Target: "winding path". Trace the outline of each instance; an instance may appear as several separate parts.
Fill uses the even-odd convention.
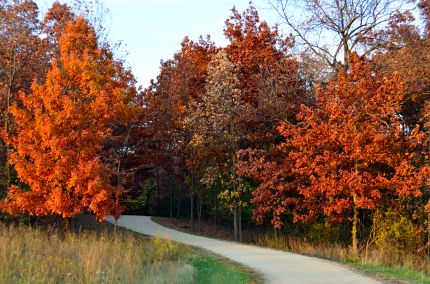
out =
[[[147,235],[164,237],[182,243],[202,248],[220,255],[249,267],[260,273],[268,283],[322,283],[326,284],[333,283],[359,283],[367,284],[380,282],[356,273],[339,264],[321,259],[299,255],[287,252],[264,248],[227,241],[222,241],[188,234],[164,227],[153,222],[150,217],[144,216],[132,216],[124,215],[117,221],[117,225]],[[107,221],[114,223],[114,219],[110,216]]]

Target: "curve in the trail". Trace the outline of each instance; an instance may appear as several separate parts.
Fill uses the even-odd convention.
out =
[[[261,274],[268,283],[322,283],[326,284],[333,283],[349,283],[347,284],[359,283],[366,284],[377,283],[379,282],[360,274],[354,272],[341,265],[328,261],[316,258],[304,256],[292,253],[226,241],[222,241],[193,235],[167,228],[153,222],[150,217],[144,216],[130,216],[124,215],[117,221],[117,225],[147,235],[164,237],[182,243],[202,248],[220,255],[249,267]],[[114,219],[110,216],[107,221],[114,223]]]

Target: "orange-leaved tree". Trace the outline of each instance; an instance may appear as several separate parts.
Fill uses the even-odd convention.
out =
[[[402,197],[421,194],[420,188],[424,180],[420,179],[414,161],[420,157],[413,148],[423,141],[424,135],[417,129],[410,131],[406,129],[400,113],[404,90],[403,84],[396,73],[389,78],[379,76],[373,72],[364,60],[353,54],[350,63],[351,69],[348,73],[340,72],[337,79],[329,84],[326,89],[320,88],[317,92],[318,108],[303,107],[300,118],[302,125],[293,126],[286,123],[281,125],[280,132],[293,148],[288,157],[294,161],[293,172],[307,180],[298,187],[298,191],[305,201],[297,206],[296,212],[303,212],[306,219],[316,211],[325,216],[329,216],[334,220],[352,220],[352,252],[357,253],[358,242],[357,237],[358,218],[359,210],[373,210],[385,203],[389,203]],[[300,219],[300,213],[295,216]]]
[[[255,217],[262,222],[262,215],[273,213],[273,224],[279,228],[282,224],[281,215],[292,212],[296,221],[311,221],[324,216],[333,221],[352,221],[352,247],[355,254],[358,246],[357,233],[360,210],[374,210],[379,206],[389,206],[405,196],[420,196],[425,179],[417,167],[421,155],[416,149],[422,147],[425,135],[417,129],[411,130],[406,127],[400,113],[404,89],[398,75],[394,74],[391,78],[382,77],[373,72],[364,60],[353,54],[348,72],[340,71],[337,80],[330,82],[328,86],[317,90],[317,107],[303,107],[296,124],[285,122],[280,125],[279,130],[285,141],[276,150],[276,155],[272,159],[253,154],[253,163],[243,164],[241,172],[254,177],[261,183],[254,193],[254,202],[257,208]]]
[[[122,190],[120,186],[112,186],[111,181],[113,166],[103,162],[100,156],[104,139],[110,136],[113,123],[126,119],[130,100],[129,82],[119,80],[129,77],[122,75],[124,71],[107,50],[98,48],[97,38],[93,28],[82,18],[78,18],[73,22],[69,22],[59,42],[60,57],[53,61],[44,84],[33,83],[30,94],[21,93],[22,104],[15,104],[10,111],[16,123],[16,133],[7,137],[14,150],[11,155],[11,161],[19,176],[20,184],[12,187],[5,201],[2,205],[3,209],[12,214],[28,213],[35,216],[60,215],[64,218],[70,218],[83,211],[93,212],[100,221],[110,213],[118,217],[122,210],[119,200]]]

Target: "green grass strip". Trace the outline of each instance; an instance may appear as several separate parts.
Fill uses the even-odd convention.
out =
[[[221,283],[225,284],[248,283],[257,283],[256,279],[248,272],[233,263],[220,258],[216,258],[213,256],[209,257],[205,256],[201,256],[192,260],[192,264],[196,271],[196,275],[195,282],[199,284],[204,284]]]
[[[372,264],[366,264],[355,262],[347,262],[347,264],[355,268],[366,272],[375,274],[384,278],[387,278],[407,281],[411,283],[417,283],[430,284],[430,276],[420,273],[414,272],[404,268],[400,268],[386,267],[381,266]]]

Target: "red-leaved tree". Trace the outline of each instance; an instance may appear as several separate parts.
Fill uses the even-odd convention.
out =
[[[324,216],[333,221],[352,221],[352,250],[357,253],[357,230],[359,210],[373,210],[382,205],[387,205],[407,196],[420,196],[424,179],[416,167],[420,154],[414,150],[423,146],[424,136],[418,129],[410,130],[403,123],[400,111],[404,88],[399,76],[395,74],[390,78],[383,78],[371,70],[367,63],[354,54],[351,59],[349,72],[340,71],[337,80],[330,82],[326,88],[318,88],[317,93],[317,107],[302,106],[296,125],[283,121],[278,130],[286,140],[268,155],[262,155],[252,151],[242,152],[242,159],[248,155],[248,162],[242,163],[239,169],[240,174],[252,176],[261,184],[254,193],[254,202],[257,207],[253,215],[256,220],[262,222],[263,216],[269,213],[273,215],[272,224],[279,229],[282,225],[282,215],[292,213],[295,221],[311,221]]]

